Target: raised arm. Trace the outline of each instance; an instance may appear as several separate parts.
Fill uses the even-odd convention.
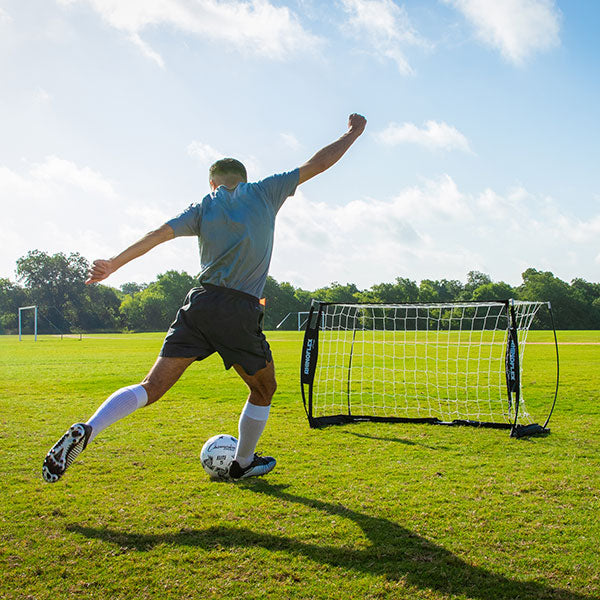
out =
[[[149,233],[119,254],[107,260],[95,260],[90,268],[86,284],[96,283],[105,279],[111,274],[124,265],[134,259],[144,254],[156,246],[164,242],[174,238],[174,231],[170,225],[166,224]]]
[[[366,119],[361,115],[354,113],[349,116],[348,123],[348,131],[337,140],[319,151],[303,165],[299,169],[299,184],[303,183],[334,165],[344,154],[365,129],[366,123]]]

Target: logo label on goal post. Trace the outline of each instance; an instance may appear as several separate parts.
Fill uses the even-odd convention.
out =
[[[512,395],[514,394],[515,405],[518,411],[520,387],[520,373],[518,347],[518,340],[516,327],[512,326],[509,331],[507,343],[505,365],[507,389],[508,393],[508,407],[509,411],[512,409],[513,401]]]
[[[304,375],[309,375],[310,371],[310,360],[315,341],[313,338],[307,340],[305,352],[304,363],[304,369],[303,371]]]
[[[517,360],[516,350],[517,346],[511,338],[509,342],[508,361],[508,379],[510,391],[514,392],[517,382],[516,362]]]
[[[317,331],[312,332],[314,337],[306,337],[304,347],[301,378],[303,383],[312,383],[316,366],[316,362],[318,349],[318,345]]]

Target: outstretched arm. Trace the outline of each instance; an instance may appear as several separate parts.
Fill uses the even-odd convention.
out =
[[[366,119],[361,115],[355,113],[350,115],[348,122],[348,131],[337,140],[319,151],[303,165],[299,169],[299,184],[303,183],[334,165],[344,154],[365,129],[366,123]]]
[[[149,233],[119,254],[107,260],[95,260],[90,268],[86,284],[96,283],[105,279],[116,270],[132,260],[144,254],[156,246],[164,242],[174,238],[174,231],[170,225],[165,224],[157,229]]]

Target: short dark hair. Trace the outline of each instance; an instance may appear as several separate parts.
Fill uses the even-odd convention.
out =
[[[237,175],[241,178],[243,182],[247,182],[247,172],[245,167],[240,161],[233,158],[225,158],[217,161],[209,168],[209,178],[213,180],[217,177],[221,177],[229,175]]]

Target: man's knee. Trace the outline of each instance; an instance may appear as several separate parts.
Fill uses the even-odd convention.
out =
[[[264,387],[264,395],[270,400],[274,395],[277,389],[277,383],[275,377],[267,382],[266,383]]]
[[[145,390],[148,396],[148,404],[155,402],[165,394],[174,384],[189,365],[196,360],[193,358],[171,358],[159,357],[150,371],[141,383]]]
[[[277,383],[274,377],[270,378],[267,378],[256,381],[249,382],[249,385],[251,393],[251,398],[254,402],[253,403],[264,405],[269,405],[277,389]]]

